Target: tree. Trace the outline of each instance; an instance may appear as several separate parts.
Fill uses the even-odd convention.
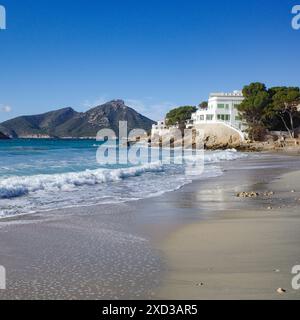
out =
[[[269,105],[270,101],[270,96],[267,90],[265,85],[262,83],[252,83],[249,85],[244,87],[243,92],[245,99],[238,107],[241,117],[247,124],[249,128],[248,130],[250,138],[255,140],[259,140],[263,137],[263,132],[266,131],[265,114],[265,108]]]
[[[200,103],[199,106],[200,109],[207,109],[208,107],[208,102],[206,101],[204,101]]]
[[[265,92],[267,91],[266,86],[265,84],[258,82],[254,82],[256,83],[251,83],[250,85],[246,86],[244,86],[243,91],[243,95],[246,97],[250,97],[256,95],[261,92]]]
[[[255,140],[263,137],[263,132],[267,130],[287,130],[291,138],[295,138],[295,128],[300,125],[300,88],[296,87],[274,87],[269,89],[262,83],[256,82],[244,87],[243,92],[245,99],[238,108],[241,114],[242,119],[246,122],[249,128],[249,136]]]
[[[298,122],[299,125],[300,115],[299,109],[300,103],[300,88],[296,87],[276,87],[269,90],[272,97],[272,103],[269,107],[267,113],[270,118],[279,117],[284,127],[288,132],[291,138],[295,138],[295,126]]]
[[[167,125],[184,124],[186,120],[192,119],[191,118],[192,113],[196,112],[197,108],[194,106],[183,106],[174,109],[169,112],[168,113],[166,116],[167,121]]]

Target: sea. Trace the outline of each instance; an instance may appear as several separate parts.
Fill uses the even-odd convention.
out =
[[[198,170],[199,174],[190,175],[186,174],[186,166],[190,164],[191,158],[187,161],[163,161],[159,159],[152,160],[148,156],[146,161],[122,164],[109,161],[109,163],[99,162],[99,149],[106,147],[96,140],[72,139],[68,140],[44,139],[13,139],[0,141],[0,218],[4,218],[38,212],[40,213],[64,208],[86,206],[134,201],[145,198],[154,197],[176,190],[191,182],[195,179],[208,179],[222,174],[222,170],[220,165],[222,161],[232,161],[247,155],[233,150],[205,151],[203,155],[204,170]],[[129,148],[120,143],[117,150],[118,155],[127,154]],[[108,144],[108,152],[115,147]],[[172,159],[172,149],[167,151]]]

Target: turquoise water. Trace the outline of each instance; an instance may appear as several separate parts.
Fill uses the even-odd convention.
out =
[[[94,140],[67,140],[35,139],[0,140],[0,217],[4,217],[35,212],[40,212],[68,207],[92,205],[103,203],[113,203],[136,200],[161,194],[177,189],[186,184],[191,182],[191,178],[185,174],[185,164],[163,164],[158,161],[141,164],[127,164],[123,165],[115,164],[106,165],[98,163],[96,156],[100,143]],[[233,150],[206,153],[204,159],[206,164],[205,171],[201,178],[208,177],[212,175],[220,174],[220,169],[216,164],[221,161],[239,158],[241,155]],[[127,148],[120,147],[119,154],[127,154]]]
[[[0,168],[0,177],[19,176],[24,176],[39,174],[45,174],[62,173],[75,171],[77,172],[89,169],[96,169],[100,167],[96,160],[96,147],[101,144],[93,140],[60,140],[38,139],[17,139],[15,140],[6,140],[0,141],[0,157],[1,161]]]

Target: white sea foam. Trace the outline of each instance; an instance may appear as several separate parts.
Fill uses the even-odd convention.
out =
[[[240,158],[247,157],[247,154],[238,152],[234,149],[227,149],[229,150],[219,151],[213,151],[205,152],[204,155],[204,162],[207,163],[216,163],[222,161],[226,161],[235,160]]]
[[[42,190],[51,192],[58,191],[67,191],[79,186],[90,186],[103,183],[116,182],[131,177],[142,175],[144,173],[157,172],[161,172],[165,169],[162,164],[157,162],[134,167],[119,169],[105,169],[87,170],[80,172],[74,172],[58,174],[51,174],[27,176],[15,176],[3,179],[0,183],[0,199],[11,198],[27,195],[26,194]],[[224,151],[206,152],[204,155],[204,162],[205,164],[218,162],[224,160],[236,160],[244,155],[234,150],[226,150]],[[190,161],[196,160],[193,156],[187,156],[185,160]]]
[[[127,178],[141,175],[147,172],[159,172],[163,170],[163,166],[159,163],[151,163],[151,164],[123,169],[111,169],[113,170],[104,169],[88,170],[81,172],[75,172],[60,174],[27,176],[6,178],[0,182],[0,198],[11,198],[25,195],[31,192],[41,191],[40,190],[53,192],[54,191],[66,191],[75,187],[85,186],[90,186],[98,184],[119,181]]]
[[[0,183],[0,217],[4,217],[39,211],[41,212],[61,208],[84,206],[88,206],[97,204],[114,203],[137,200],[157,196],[178,189],[196,179],[205,179],[218,176],[222,174],[221,167],[217,164],[221,161],[235,160],[235,159],[247,156],[234,150],[226,150],[224,151],[206,151],[203,155],[199,154],[195,157],[190,155],[185,157],[186,165],[153,163],[144,165],[119,169],[94,169],[74,172],[47,174],[36,174],[25,176],[2,176]],[[196,163],[196,174],[192,177],[185,174],[185,168]],[[197,172],[197,165],[202,162],[196,157],[203,157],[203,162],[205,166],[204,171],[200,167]],[[60,163],[58,159],[57,167]]]

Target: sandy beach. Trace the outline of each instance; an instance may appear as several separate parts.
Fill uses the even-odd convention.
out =
[[[218,164],[223,172],[222,176],[193,182],[176,191],[152,198],[120,204],[73,208],[3,220],[0,223],[0,265],[5,266],[7,273],[7,290],[0,291],[0,299],[231,299],[300,299],[300,292],[291,288],[292,277],[291,270],[294,265],[300,264],[300,217],[299,213],[300,185],[300,157],[281,154],[252,154],[251,157]],[[236,193],[244,191],[254,191],[260,194],[255,198],[237,198]],[[278,287],[287,290],[284,294],[276,293]],[[275,193],[265,197],[266,191]]]
[[[278,169],[274,169],[275,176],[266,178],[268,182],[262,181],[271,170],[267,167],[264,173],[260,169],[251,171],[256,182],[250,189],[263,195],[253,199],[242,199],[234,200],[234,192],[222,192],[224,208],[219,211],[217,218],[186,226],[173,234],[165,243],[165,250],[168,256],[170,268],[163,288],[159,296],[177,299],[300,299],[300,292],[293,289],[291,285],[292,276],[291,272],[292,266],[300,264],[299,232],[300,224],[299,213],[300,195],[299,191],[300,171],[293,171],[289,173],[279,174]],[[285,294],[278,294],[277,289],[285,289]],[[266,191],[274,193],[270,196],[265,196]],[[242,202],[244,209],[239,207]]]

